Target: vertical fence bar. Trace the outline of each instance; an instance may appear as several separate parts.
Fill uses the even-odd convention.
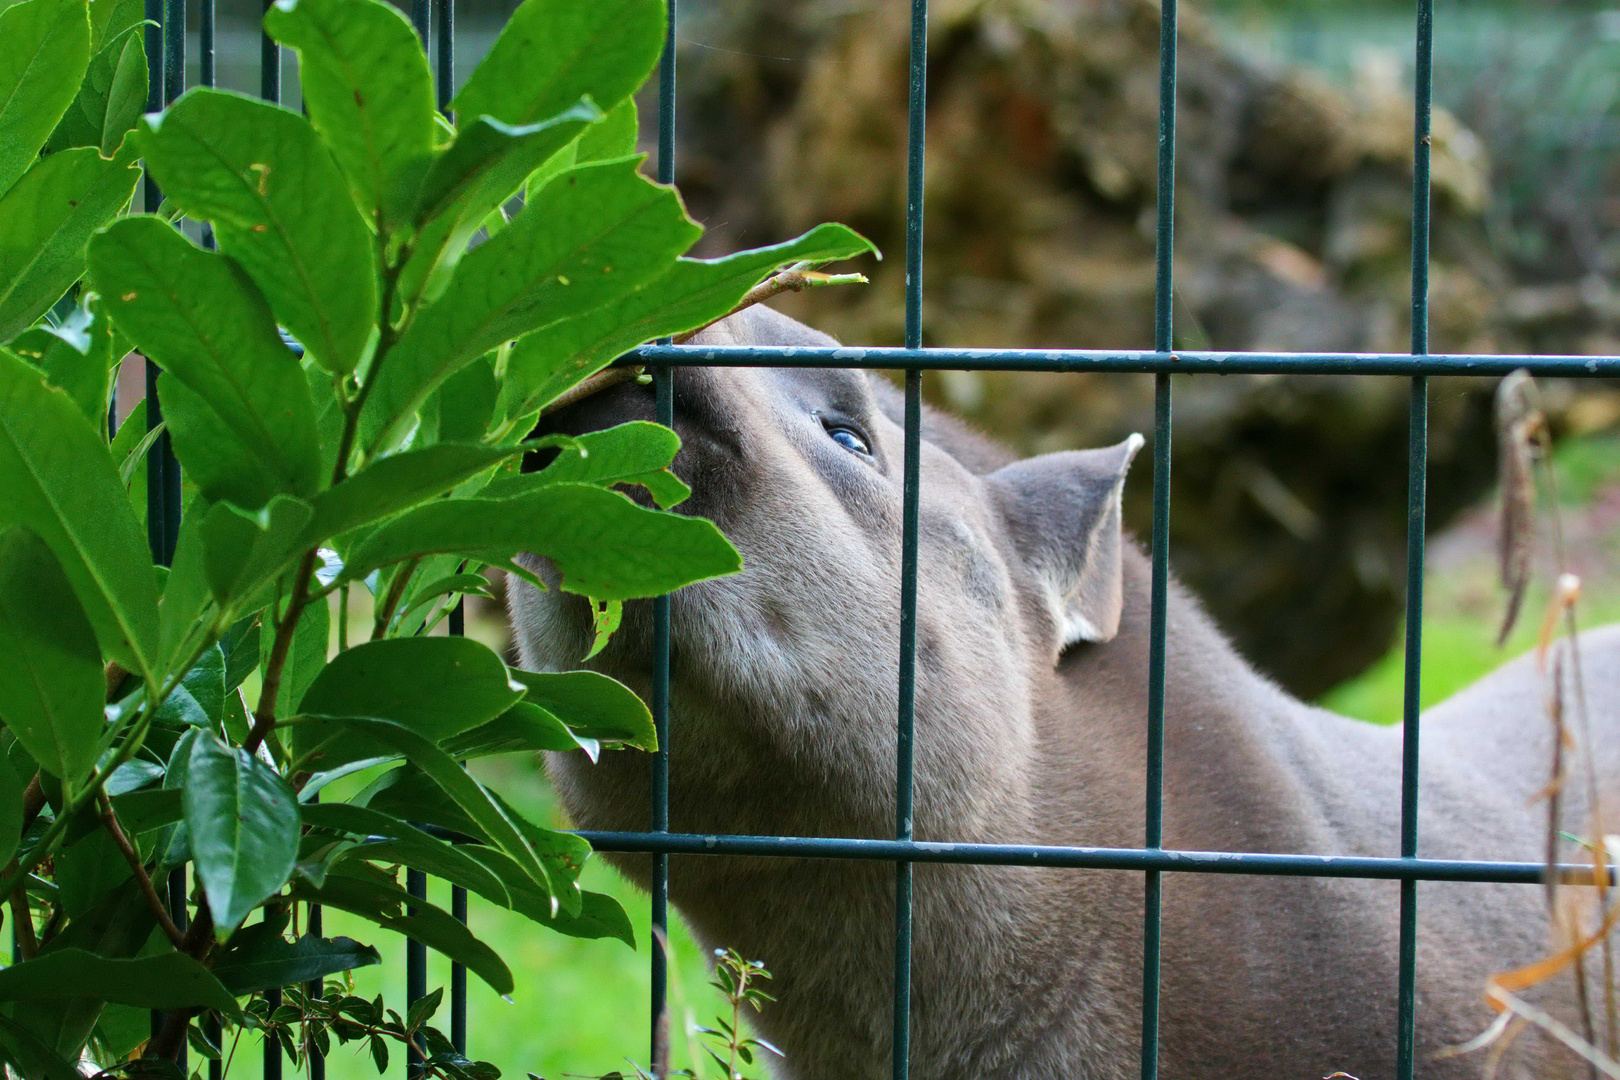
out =
[[[1426,376],[1413,377],[1410,391],[1407,528],[1407,569],[1400,856],[1415,859],[1417,848],[1423,594],[1425,553],[1428,402]],[[1433,34],[1433,1],[1418,0],[1416,13],[1413,196],[1411,251],[1411,351],[1415,356],[1428,353],[1428,301],[1430,222],[1430,164]],[[1400,889],[1398,980],[1397,1077],[1401,1080],[1413,1080],[1415,1057],[1416,880],[1403,878]]]
[[[410,0],[409,11],[410,20],[422,44],[425,51],[430,49],[430,25],[431,13],[430,8],[431,0]]]
[[[454,0],[438,0],[436,25],[437,45],[436,85],[438,109],[449,117],[449,103],[455,92],[454,69]]]
[[[652,829],[656,832],[669,831],[669,734],[671,623],[670,599],[667,595],[654,599],[654,628],[652,706],[658,747],[651,760]],[[650,1069],[658,1080],[665,1080],[659,1072],[669,1048],[667,1005],[668,958],[668,855],[660,852],[652,855],[650,902],[653,939],[650,952]],[[665,48],[660,61],[657,176],[661,183],[673,183],[675,167],[676,49],[677,0],[668,0]],[[654,369],[656,421],[667,426],[673,424],[673,389],[671,369],[666,366]]]
[[[1155,375],[1154,457],[1148,718],[1145,788],[1145,846],[1157,849],[1162,843],[1164,700],[1166,656],[1172,400],[1169,374]],[[1176,0],[1161,1],[1154,349],[1167,353],[1173,348],[1173,263],[1178,11]],[[1162,915],[1162,879],[1159,871],[1145,872],[1142,987],[1141,1074],[1144,1080],[1155,1080],[1158,1073]]]
[[[908,842],[913,836],[915,676],[920,468],[920,426],[921,372],[912,369],[905,377],[903,496],[896,763],[896,838]],[[906,251],[906,347],[922,347],[922,295],[926,112],[927,0],[912,0],[909,62]],[[897,860],[895,890],[894,989],[891,1069],[895,1080],[905,1080],[909,1073],[913,902],[913,863]]]
[[[426,947],[414,940],[408,940],[406,948],[406,988],[407,1008],[426,995],[427,967]],[[406,875],[406,888],[411,897],[422,900],[426,900],[427,876],[423,871],[408,869]],[[405,1065],[405,1075],[412,1078],[422,1072],[423,1059],[413,1044],[408,1048]],[[421,909],[414,905],[407,905],[407,913],[412,916],[420,914]]]

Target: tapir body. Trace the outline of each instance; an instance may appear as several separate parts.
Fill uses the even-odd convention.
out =
[[[681,369],[675,375],[677,471],[695,490],[682,511],[711,517],[744,553],[742,574],[686,588],[672,599],[671,828],[684,833],[893,837],[903,448],[899,395],[881,379],[843,370]],[[923,412],[916,692],[915,834],[918,840],[1135,847],[1143,845],[1150,575],[1148,560],[1119,529],[1119,489],[1139,439],[1105,450],[1056,454],[1023,462],[946,416]],[[1139,872],[922,864],[915,865],[911,1076],[923,1080],[1139,1076],[1144,881]],[[1161,1074],[1174,1080],[1316,1078],[1338,1071],[1366,1080],[1395,1076],[1398,882],[1165,873]],[[1295,700],[1247,666],[1189,596],[1171,583],[1168,608],[1163,846],[1182,850],[1395,856],[1399,851],[1401,732],[1338,717]],[[756,1024],[786,1054],[775,1073],[786,1080],[861,1080],[890,1076],[895,869],[877,862],[690,856],[672,858],[669,895],[701,942],[765,962],[778,997]],[[1539,861],[1544,857],[1550,738],[1544,679],[1526,657],[1423,715],[1419,854],[1430,857]],[[1433,1059],[1434,1051],[1477,1035],[1493,1018],[1481,995],[1488,974],[1545,956],[1550,941],[1541,887],[1426,883],[1418,886],[1418,1075],[1477,1076],[1480,1057]],[[626,752],[551,755],[547,766],[568,813],[585,829],[645,830],[650,819],[648,759]],[[589,644],[590,610],[578,597],[518,585],[511,599],[521,661],[542,668],[577,667]],[[1584,634],[1582,656],[1600,772],[1612,776],[1620,723],[1620,629]],[[827,345],[832,339],[761,307],[709,328],[698,344]],[[590,665],[649,692],[651,605],[628,608],[619,634]],[[653,415],[650,392],[625,384],[556,415],[559,430],[585,431]],[[1565,1076],[1573,1059],[1533,1032],[1519,1039],[1499,1075]],[[1571,782],[1563,795],[1570,828],[1586,829],[1583,787]],[[633,879],[646,883],[646,857],[615,858]]]

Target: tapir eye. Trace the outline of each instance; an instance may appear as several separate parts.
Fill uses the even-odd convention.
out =
[[[870,449],[865,439],[853,429],[843,426],[837,426],[829,424],[826,429],[830,437],[841,446],[853,452],[866,456],[870,456]]]

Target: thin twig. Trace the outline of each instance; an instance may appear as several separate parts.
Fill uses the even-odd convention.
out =
[[[31,959],[38,952],[38,944],[27,900],[25,888],[18,887],[11,895],[9,899],[12,912],[14,928],[21,960]],[[18,961],[14,957],[13,964]]]
[[[384,636],[402,599],[406,585],[420,564],[422,557],[417,556],[412,558],[399,569],[381,606],[376,612],[371,640],[375,641]]]
[[[129,865],[143,894],[152,910],[159,926],[177,949],[184,947],[184,936],[175,923],[164,900],[158,893],[147,871],[143,860],[131,843],[118,820],[110,799],[103,789],[97,793],[100,809],[100,820]]]

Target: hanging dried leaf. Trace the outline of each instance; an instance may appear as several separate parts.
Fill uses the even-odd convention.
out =
[[[1498,646],[1504,643],[1517,621],[1529,577],[1534,544],[1535,489],[1533,471],[1538,435],[1545,426],[1534,383],[1528,372],[1520,368],[1505,378],[1497,389],[1496,418],[1499,455],[1499,485],[1502,497],[1498,536],[1499,577],[1508,599],[1497,641]]]

